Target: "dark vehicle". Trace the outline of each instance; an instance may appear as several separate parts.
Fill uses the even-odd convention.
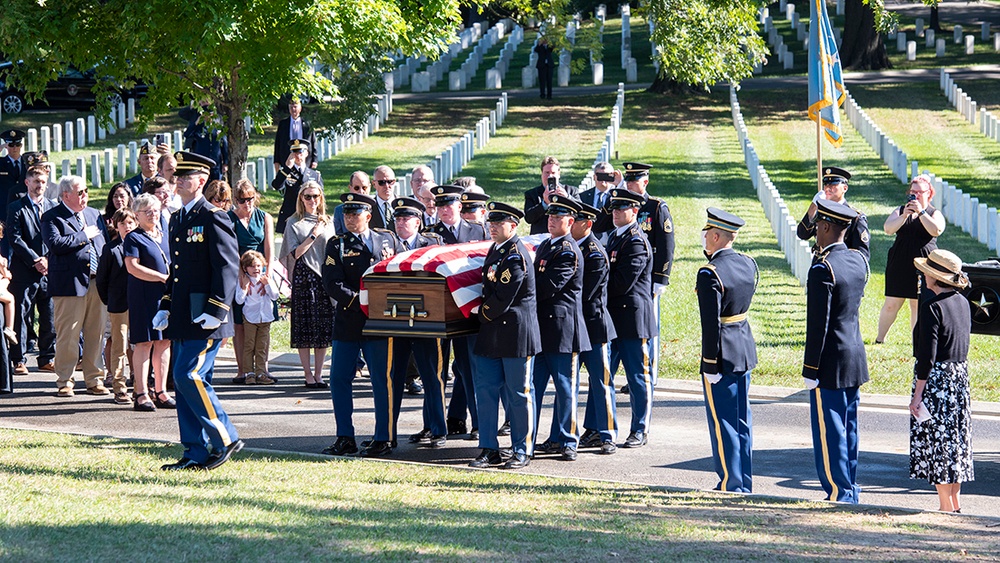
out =
[[[84,110],[92,109],[95,104],[95,96],[93,89],[97,82],[97,77],[94,69],[83,71],[70,67],[55,80],[49,83],[42,98],[35,101],[32,107],[70,108]],[[13,66],[12,62],[2,62],[0,66],[0,109],[7,114],[17,114],[29,106],[22,91],[8,87],[4,79],[6,74],[4,69]],[[130,89],[116,89],[112,94],[112,105],[116,106],[129,98],[141,98],[147,93],[147,85],[139,83]]]

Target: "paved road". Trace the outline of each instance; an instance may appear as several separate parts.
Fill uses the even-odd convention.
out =
[[[663,380],[656,393],[650,446],[605,457],[584,450],[575,464],[539,456],[529,467],[531,473],[709,490],[717,480],[712,468],[706,418],[699,388],[691,381]],[[299,371],[286,355],[272,363],[273,372],[284,379],[275,387],[239,387],[226,384],[235,373],[234,364],[220,359],[217,391],[250,448],[314,454],[333,441],[333,415],[328,391],[304,389]],[[146,415],[112,404],[109,399],[80,395],[72,399],[56,399],[51,374],[17,377],[17,393],[0,398],[0,425],[7,427],[174,441],[178,439],[176,420],[171,410]],[[816,500],[822,497],[813,465],[806,398],[798,389],[760,388],[754,389],[755,493]],[[869,504],[913,508],[936,509],[936,497],[930,484],[908,480],[908,418],[903,397],[865,395],[860,415],[862,452],[859,480],[863,488],[862,500]],[[974,426],[977,481],[963,486],[963,513],[1000,517],[1000,404],[977,404]],[[410,446],[404,438],[420,429],[420,397],[405,396],[399,425],[400,445],[392,459],[462,467],[479,452],[474,442],[453,438],[444,449],[431,450]],[[370,383],[365,378],[355,381],[356,407],[355,422],[360,440],[370,434],[374,425]],[[546,398],[539,441],[545,438],[551,419],[551,395]],[[628,398],[619,396],[619,421],[629,420]]]

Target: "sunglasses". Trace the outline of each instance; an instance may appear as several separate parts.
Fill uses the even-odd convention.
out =
[[[245,204],[253,201],[255,197],[246,197],[244,198],[236,198],[236,202],[240,204]]]
[[[383,180],[377,180],[378,185],[382,186],[391,185],[396,183],[396,179],[385,179]]]
[[[223,204],[230,203],[230,199],[213,199],[212,202],[214,204]]]
[[[319,194],[303,194],[302,197],[305,200],[317,200],[322,196]]]
[[[85,189],[78,190],[74,192],[77,196],[84,195],[88,194],[88,190],[87,188],[83,188]]]

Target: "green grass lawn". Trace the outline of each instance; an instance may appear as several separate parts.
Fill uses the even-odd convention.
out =
[[[671,490],[665,488],[418,465],[244,453],[214,472],[164,473],[157,468],[180,457],[181,447],[147,442],[7,430],[0,437],[0,518],[0,559],[7,561],[96,561],[119,557],[147,561],[319,561],[365,559],[394,560],[545,560],[578,561],[612,560],[785,561],[828,558],[834,549],[839,560],[987,560],[1000,550],[998,535],[983,531],[991,521],[975,518],[758,497]]]

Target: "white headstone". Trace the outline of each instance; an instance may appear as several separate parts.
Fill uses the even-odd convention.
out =
[[[927,29],[925,32],[925,47],[930,48],[935,46],[935,30],[931,29]]]
[[[117,147],[117,176],[122,178],[126,177],[127,173],[127,169],[126,146],[123,144],[119,144]]]
[[[783,64],[783,68],[787,70],[793,69],[794,65],[794,54],[790,51],[786,51],[784,58]]]
[[[63,149],[63,130],[62,125],[58,124],[53,124],[52,127],[53,144],[53,148],[52,152],[61,152]]]
[[[48,126],[42,126],[40,129],[41,150],[51,154],[52,153],[51,136],[51,128]]]
[[[961,25],[955,25],[953,29],[953,39],[955,45],[961,44],[962,40],[962,32],[963,30]]]
[[[138,147],[136,141],[131,141],[128,143],[129,151],[129,174],[136,174],[138,171],[138,164],[137,155]]]
[[[603,84],[604,76],[604,68],[603,63],[598,62],[593,64],[592,68],[593,82],[594,85],[599,85]]]
[[[796,29],[797,39],[799,41],[806,41],[808,34],[808,30],[807,26],[803,25],[799,25]]]
[[[570,78],[570,68],[568,65],[564,65],[560,64],[557,68],[557,76],[558,86],[565,87],[569,86]]]
[[[76,161],[76,175],[84,178],[88,178],[86,173],[87,169],[85,159],[82,157],[78,157]]]
[[[792,12],[791,17],[791,28],[794,30],[798,30],[800,26],[799,15],[797,12]]]
[[[502,87],[501,82],[501,76],[499,70],[495,69],[488,69],[486,73],[486,89],[499,89]]]
[[[907,37],[905,32],[899,32],[896,37],[897,41],[897,52],[906,52]]]
[[[995,52],[1000,52],[1000,32],[998,32],[994,34],[993,49],[994,47]]]
[[[946,43],[944,39],[936,39],[936,48],[935,57],[941,57],[945,56],[945,47]]]
[[[462,75],[462,70],[449,72],[449,91],[457,91],[462,89],[463,84]]]
[[[791,21],[793,18],[793,16],[796,12],[796,8],[794,4],[787,4],[784,11],[786,20]]]
[[[67,151],[75,149],[74,136],[74,124],[70,121],[66,121],[64,124],[64,133],[65,137],[64,146]]]
[[[25,149],[30,152],[36,152],[38,149],[38,134],[37,130],[33,128],[29,128],[27,132],[26,141],[26,145]]]
[[[62,171],[61,175],[64,176],[72,175],[72,171],[70,161],[69,159],[64,159],[62,162],[61,171]]]
[[[965,36],[965,54],[970,55],[974,54],[974,36],[970,34]]]
[[[630,58],[627,63],[626,68],[626,82],[632,83],[637,82],[637,63],[635,58]]]
[[[981,22],[981,40],[984,42],[988,41],[990,36],[990,22]]]
[[[535,85],[535,79],[537,72],[536,68],[529,66],[522,67],[522,88],[533,88]]]
[[[76,118],[76,148],[83,148],[85,145],[85,123],[83,118]]]
[[[836,14],[839,15],[844,15],[845,11],[845,4],[844,0],[836,0]]]
[[[104,178],[104,182],[110,184],[114,179],[113,154],[113,149],[108,148],[103,151],[104,160],[103,158]]]
[[[130,124],[135,122],[135,118],[136,114],[135,106],[136,100],[133,98],[129,98],[127,101],[127,122]]]
[[[906,45],[907,61],[916,61],[916,41],[908,41]]]
[[[88,115],[87,118],[86,128],[87,130],[87,138],[88,144],[95,144],[97,140],[96,129],[96,118],[92,115]]]
[[[784,13],[785,13],[787,5],[787,0],[779,0],[779,12]]]
[[[126,109],[124,104],[118,104],[117,109],[117,124],[119,129],[123,129],[127,126],[126,117]]]
[[[922,37],[924,34],[924,22],[923,18],[915,18],[915,35],[918,37]]]

